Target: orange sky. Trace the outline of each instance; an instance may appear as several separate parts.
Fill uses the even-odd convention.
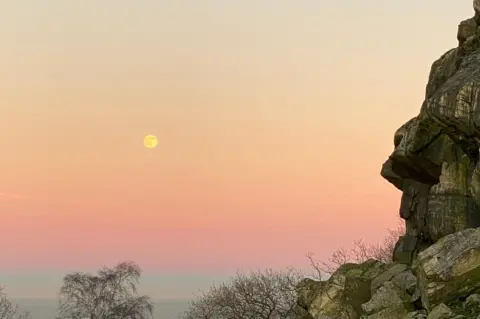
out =
[[[221,1],[217,0],[191,1],[40,1],[10,1],[0,15],[0,38],[3,44],[0,54],[0,143],[2,150],[0,177],[0,242],[10,243],[2,248],[0,271],[64,270],[96,267],[126,259],[134,259],[149,273],[234,271],[238,267],[254,268],[261,267],[306,266],[305,252],[313,251],[323,258],[340,245],[348,245],[359,237],[376,242],[396,223],[400,193],[380,178],[380,166],[392,150],[394,130],[419,111],[431,62],[456,44],[456,27],[461,20],[472,15],[471,4],[446,1],[404,1],[400,4],[386,1],[353,1],[349,6],[340,1]],[[142,141],[146,134],[158,135],[159,145],[155,150],[143,148]]]

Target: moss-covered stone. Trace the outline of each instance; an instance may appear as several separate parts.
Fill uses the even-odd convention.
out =
[[[348,263],[339,267],[325,283],[321,290],[317,295],[308,308],[309,313],[313,316],[323,315],[348,319],[355,319],[359,318],[363,311],[362,304],[368,301],[371,297],[371,284],[372,280],[384,271],[386,267],[384,263],[372,259],[360,264]]]

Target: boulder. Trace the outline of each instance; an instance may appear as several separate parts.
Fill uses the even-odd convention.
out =
[[[393,263],[395,264],[388,265],[385,271],[383,272],[378,276],[373,279],[371,285],[371,290],[372,296],[377,290],[377,289],[381,287],[385,282],[390,280],[397,275],[401,273],[407,269],[407,265],[403,264],[399,264]]]
[[[444,304],[443,303],[438,305],[428,314],[428,315],[427,319],[450,319],[455,316],[455,315],[451,309]]]
[[[354,319],[360,318],[362,312],[362,304],[370,300],[371,296],[371,281],[385,270],[385,263],[371,259],[361,264],[348,263],[339,267],[326,282],[322,289],[312,301],[308,308],[308,312],[316,319],[319,315],[330,316],[335,318]]]
[[[410,269],[401,272],[393,277],[391,281],[400,288],[404,291],[406,291],[409,295],[413,295],[416,289],[417,285],[417,278],[415,277]]]
[[[369,315],[375,314],[375,316],[370,316],[367,318],[401,318],[414,310],[411,301],[411,296],[409,295],[402,289],[390,281],[386,281],[376,291],[368,302],[362,305],[363,312]]]
[[[415,266],[415,271],[417,275],[419,288],[424,307],[429,310],[442,303],[447,303],[459,298],[465,297],[479,290],[480,290],[480,228],[469,229],[445,236],[436,243],[419,253]]]

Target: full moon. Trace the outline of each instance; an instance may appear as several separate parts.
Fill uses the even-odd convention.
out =
[[[151,135],[148,135],[144,137],[144,146],[148,148],[155,148],[157,146],[158,142],[157,138],[155,136]]]

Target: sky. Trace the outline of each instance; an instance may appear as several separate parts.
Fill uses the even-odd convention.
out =
[[[455,45],[458,22],[473,15],[472,1],[288,0],[136,0],[18,0],[5,2],[0,13],[0,143],[2,150],[0,160],[0,281],[14,297],[55,297],[65,272],[93,270],[125,260],[135,260],[145,272],[144,290],[156,298],[192,297],[192,293],[241,270],[292,267],[309,269],[305,254],[312,251],[320,259],[326,259],[339,246],[349,247],[359,237],[370,243],[380,242],[387,229],[397,225],[400,192],[380,177],[380,167],[393,149],[393,134],[398,127],[419,112],[431,63]],[[149,134],[157,135],[159,143],[155,149],[144,148],[143,137]]]

